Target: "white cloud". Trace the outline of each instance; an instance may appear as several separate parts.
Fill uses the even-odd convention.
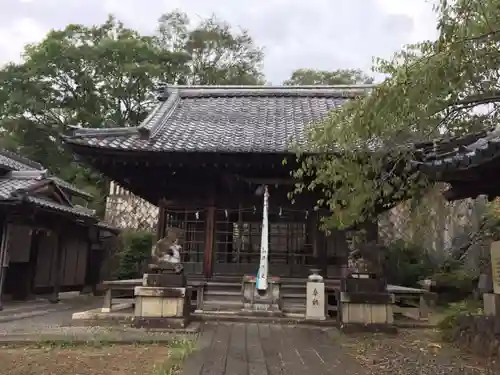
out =
[[[266,52],[265,71],[267,78],[275,83],[279,83],[288,77],[293,70],[299,68],[331,69],[352,67],[369,70],[373,56],[389,57],[405,44],[435,37],[435,18],[429,0],[254,0],[245,2],[229,0],[100,0],[71,1],[57,0],[0,0],[2,10],[0,20],[0,63],[19,59],[24,44],[41,40],[49,28],[61,28],[70,23],[95,24],[104,21],[108,13],[113,13],[128,25],[144,32],[152,32],[160,15],[177,8],[187,12],[194,19],[215,14],[234,25],[248,29],[258,45],[264,46]]]
[[[0,57],[3,62],[14,61],[18,61],[21,59],[21,55],[23,51],[23,46],[30,43],[37,42],[47,31],[42,25],[32,18],[21,17],[12,22],[11,26],[7,28],[0,28]]]

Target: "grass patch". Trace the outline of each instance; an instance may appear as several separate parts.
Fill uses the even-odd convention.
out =
[[[190,340],[184,340],[177,342],[175,346],[171,346],[171,353],[168,359],[160,367],[155,368],[152,375],[173,375],[179,373],[180,370],[184,361],[189,355],[193,350],[194,346],[194,342]]]

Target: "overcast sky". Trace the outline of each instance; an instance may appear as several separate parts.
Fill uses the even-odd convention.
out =
[[[214,13],[234,26],[240,26],[249,30],[257,44],[265,48],[265,73],[268,80],[275,84],[281,83],[297,68],[333,69],[344,68],[360,68],[369,72],[373,56],[389,57],[404,45],[435,37],[435,18],[430,0],[235,0],[0,0],[0,64],[10,61],[19,61],[23,46],[42,39],[46,32],[52,28],[62,28],[69,23],[95,24],[104,21],[110,12],[130,26],[146,33],[153,30],[160,15],[175,9],[183,10],[193,17],[207,17]]]

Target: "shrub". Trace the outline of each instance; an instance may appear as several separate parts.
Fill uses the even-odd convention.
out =
[[[460,301],[472,295],[477,285],[478,277],[461,268],[456,269],[448,269],[439,271],[430,277],[435,283],[432,290],[440,295],[440,302],[453,302]]]
[[[410,244],[403,241],[396,241],[387,247],[382,262],[383,272],[389,283],[399,285],[410,287],[414,287],[418,286],[418,282],[432,274],[435,270],[433,263],[426,250],[416,245]]]
[[[121,245],[122,247],[119,253],[119,263],[116,278],[119,279],[130,279],[142,277],[141,269],[144,262],[150,257],[154,239],[154,234],[143,231],[127,231],[129,232],[124,232],[120,235]]]

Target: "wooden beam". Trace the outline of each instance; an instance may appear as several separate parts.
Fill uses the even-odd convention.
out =
[[[480,195],[486,195],[492,197],[500,196],[500,183],[495,181],[494,177],[493,179],[487,181],[465,182],[458,182],[452,183],[451,187],[443,193],[444,198],[449,201],[453,201],[468,198],[475,198]]]

